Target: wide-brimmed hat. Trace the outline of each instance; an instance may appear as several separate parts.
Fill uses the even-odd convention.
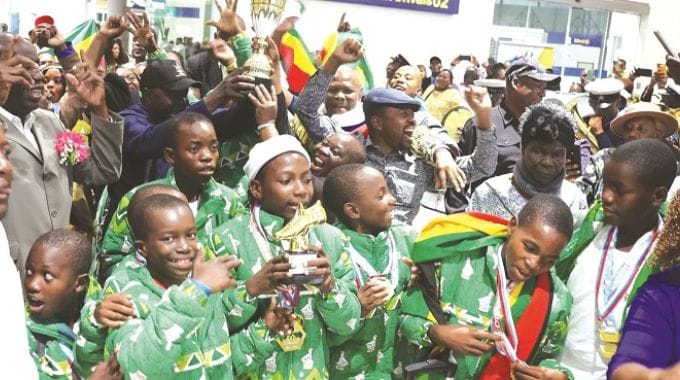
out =
[[[646,102],[639,102],[630,105],[613,120],[610,125],[612,132],[618,136],[623,137],[623,128],[627,122],[633,119],[641,117],[646,117],[655,119],[657,122],[657,129],[660,129],[662,133],[662,138],[667,138],[678,130],[678,121],[674,116],[662,111],[658,105]]]

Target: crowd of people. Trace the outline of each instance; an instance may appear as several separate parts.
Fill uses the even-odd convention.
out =
[[[562,79],[528,59],[480,62],[473,56],[458,55],[445,70],[439,57],[430,58],[429,69],[397,54],[386,67],[386,88],[364,88],[356,67],[364,48],[342,19],[336,48],[318,66],[299,94],[289,91],[279,51],[282,36],[293,26],[289,19],[281,23],[264,50],[271,66],[270,80],[252,76],[249,60],[259,39],[251,39],[230,0],[211,24],[216,35],[202,48],[186,38],[161,46],[146,14],[131,12],[104,20],[88,48],[78,53],[51,16],[38,17],[28,39],[3,32],[0,36],[0,262],[6,317],[0,330],[6,341],[2,357],[4,373],[19,379],[426,379],[679,379],[680,235],[679,159],[680,55],[665,57],[640,97],[629,96],[639,71],[625,74],[625,62],[617,61],[612,77],[588,82],[584,75],[571,89],[589,93],[565,104],[552,95]],[[134,37],[128,52],[123,34]]]

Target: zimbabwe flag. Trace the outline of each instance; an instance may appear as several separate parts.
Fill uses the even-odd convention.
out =
[[[291,92],[297,95],[301,92],[310,77],[315,73],[317,69],[314,63],[314,59],[297,31],[294,27],[284,35],[279,46],[279,51],[284,68],[286,72],[288,85]]]
[[[83,51],[87,49],[95,35],[98,31],[99,27],[95,21],[91,19],[89,19],[75,27],[72,31],[67,34],[65,38],[66,41],[71,41],[74,48],[77,54],[80,54],[81,50]]]

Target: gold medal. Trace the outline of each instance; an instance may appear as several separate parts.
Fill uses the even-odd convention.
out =
[[[620,342],[621,334],[616,328],[602,324],[599,331],[599,338],[600,342],[599,349],[600,354],[603,358],[608,360],[612,358],[617,350],[618,344]]]
[[[605,359],[610,360],[614,355],[617,349],[617,345],[613,343],[601,343],[599,347],[599,351],[601,356]]]
[[[306,334],[303,328],[302,318],[298,315],[294,315],[293,329],[292,333],[284,337],[278,337],[276,340],[279,345],[284,352],[290,352],[295,351],[302,348],[305,340]]]

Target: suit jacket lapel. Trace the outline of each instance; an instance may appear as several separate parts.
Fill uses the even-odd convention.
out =
[[[9,140],[14,142],[20,145],[35,157],[39,162],[43,163],[42,157],[38,149],[25,137],[23,133],[16,128],[13,124],[3,118],[2,118],[4,122],[7,126],[7,136]],[[37,136],[35,140],[38,140]],[[37,143],[40,144],[40,142]]]

